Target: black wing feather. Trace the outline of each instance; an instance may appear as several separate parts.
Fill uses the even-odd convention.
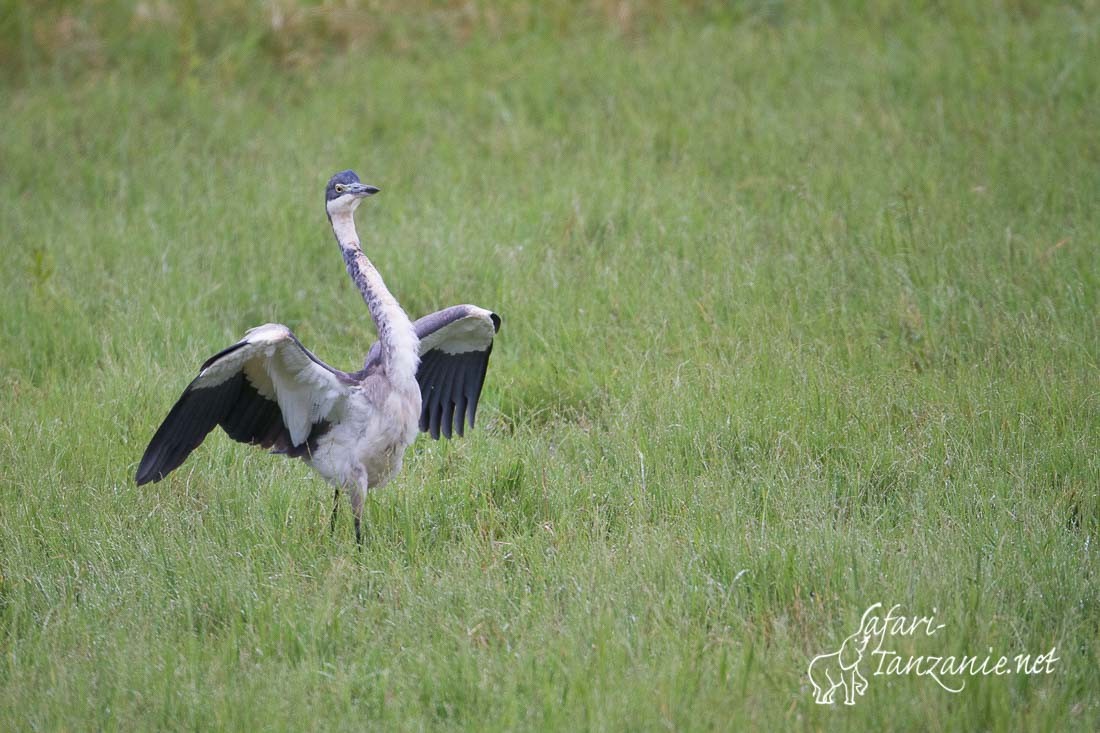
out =
[[[422,420],[423,430],[429,431],[433,438],[438,439],[439,435],[439,425],[441,417],[441,397],[442,391],[439,382],[441,374],[441,361],[437,352],[429,352],[426,356],[427,365],[422,372],[418,372],[418,379],[422,373],[424,378],[420,382],[422,393]]]
[[[453,419],[454,430],[461,438],[464,434],[465,420],[465,415],[467,403],[467,397],[464,387],[467,380],[467,375],[465,371],[459,371],[455,376],[451,392],[454,404]]]
[[[475,424],[476,411],[479,399],[484,383],[487,371],[488,361],[492,351],[492,344],[488,348],[484,353],[484,358],[478,363],[478,371],[476,380],[471,380],[470,384],[471,388],[469,394],[470,403],[469,420],[470,427],[473,428]],[[499,329],[499,317],[493,319]]]
[[[438,440],[440,436],[440,424],[442,413],[441,397],[442,389],[437,383],[429,386],[430,393],[428,398],[429,406],[429,431],[432,438]]]
[[[281,434],[287,432],[277,401],[263,397],[245,378],[238,398],[220,422],[223,429],[235,441],[270,448]]]
[[[198,389],[189,386],[173,407],[148,446],[138,468],[136,479],[138,485],[160,480],[183,462],[192,451],[200,445],[207,435],[219,422],[228,406],[234,403],[244,375],[238,375],[217,386]]]
[[[455,432],[462,437],[467,424],[472,428],[475,423],[477,406],[487,372],[487,367],[492,348],[491,344],[483,351],[472,351],[456,354],[449,354],[439,350],[432,350],[422,356],[417,378],[422,391],[422,411],[420,421],[420,430],[429,432],[433,439],[439,439],[440,435],[450,439]]]
[[[431,353],[423,355],[419,363],[417,375],[418,382],[421,388],[422,396],[422,406],[419,424],[419,429],[423,432],[429,430],[430,410],[430,382],[428,381],[434,364]]]
[[[442,404],[440,426],[443,436],[449,439],[452,437],[452,432],[455,408],[455,404],[450,393],[451,390],[446,388],[452,385],[447,385],[442,391],[449,392],[442,399]]]

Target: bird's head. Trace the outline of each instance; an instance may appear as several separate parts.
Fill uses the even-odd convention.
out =
[[[345,170],[334,175],[329,181],[326,188],[326,207],[330,217],[339,213],[353,213],[363,199],[380,191],[380,189],[374,186],[362,183],[356,173],[350,170]]]

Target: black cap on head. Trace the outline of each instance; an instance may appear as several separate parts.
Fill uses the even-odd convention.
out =
[[[337,184],[347,185],[360,182],[358,175],[350,169],[339,172],[332,176],[327,185],[325,195],[327,202],[342,195],[342,192],[338,193],[335,188]]]

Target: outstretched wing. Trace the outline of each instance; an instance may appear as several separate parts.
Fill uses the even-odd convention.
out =
[[[160,480],[180,465],[216,425],[220,425],[232,439],[298,455],[308,449],[307,441],[323,430],[340,415],[353,380],[349,375],[327,366],[306,349],[285,325],[267,324],[248,331],[241,341],[213,356],[203,364],[198,376],[186,389],[153,437],[140,463],[136,476],[137,485]]]
[[[466,422],[473,427],[495,333],[499,330],[501,319],[497,314],[473,305],[456,305],[418,319],[414,325],[420,344],[420,363],[417,374],[422,396],[422,409],[419,425],[421,431],[429,431],[433,439],[439,439],[441,433],[450,439],[453,431],[463,436]]]

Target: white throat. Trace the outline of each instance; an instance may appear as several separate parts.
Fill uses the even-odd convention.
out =
[[[326,208],[332,223],[333,228],[338,240],[342,244],[359,243],[354,224],[354,213],[362,201],[361,198],[348,194],[344,194],[326,203]]]
[[[354,221],[354,209],[350,208],[338,208],[335,212],[330,204],[329,209],[329,213],[333,230],[341,246],[356,246],[360,244]]]

